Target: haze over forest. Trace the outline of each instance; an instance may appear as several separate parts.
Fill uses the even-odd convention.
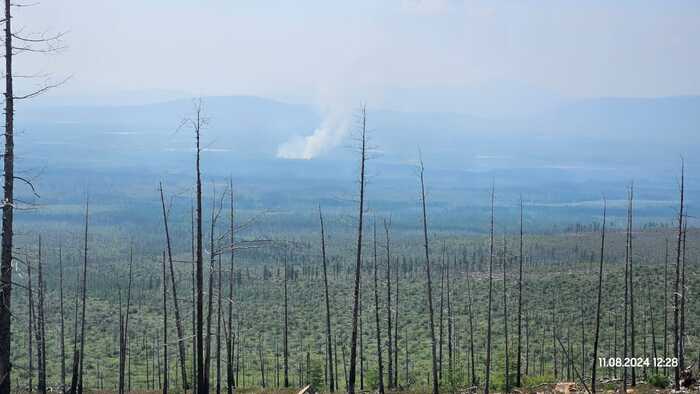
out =
[[[587,392],[677,392],[700,390],[700,287],[698,204],[700,188],[700,3],[692,0],[548,1],[416,0],[333,2],[191,0],[55,1],[30,5],[4,0],[4,101],[2,239],[0,246],[0,394],[56,391],[70,394],[101,393],[293,394],[376,392],[400,394]]]

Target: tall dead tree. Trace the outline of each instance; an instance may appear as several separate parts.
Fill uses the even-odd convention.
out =
[[[634,184],[630,184],[629,197],[628,227],[629,263],[628,277],[629,285],[629,296],[630,318],[630,340],[630,357],[635,358],[636,352],[635,345],[636,337],[634,304],[634,277],[633,254],[633,213],[634,191]],[[636,386],[636,368],[632,365],[631,372],[631,385],[632,387]]]
[[[519,203],[520,203],[520,216],[519,247],[519,258],[518,281],[518,326],[517,333],[518,337],[517,350],[516,375],[516,381],[515,383],[516,387],[521,387],[522,366],[522,330],[523,288],[523,273],[524,253],[523,249],[524,245],[523,238],[524,232],[523,209],[523,200],[521,195]]]
[[[86,198],[85,218],[84,235],[83,262],[82,288],[81,291],[81,318],[79,362],[79,366],[77,386],[77,390],[78,394],[83,394],[83,378],[85,354],[84,352],[85,344],[85,330],[86,308],[87,269],[88,255],[88,234],[89,212],[89,198]]]
[[[43,277],[43,270],[42,249],[41,236],[39,236],[38,243],[38,291],[37,296],[38,300],[37,311],[37,325],[36,334],[37,338],[38,388],[39,392],[45,394],[47,390],[46,359],[46,338],[44,304],[45,285]]]
[[[472,307],[472,298],[470,272],[469,268],[467,268],[466,276],[467,296],[467,309],[469,329],[469,338],[470,368],[470,386],[477,386],[478,382],[476,376],[475,349],[474,336],[474,323]]]
[[[399,367],[398,363],[399,341],[399,298],[399,284],[399,274],[400,268],[398,255],[395,259],[395,286],[396,290],[395,295],[395,306],[394,329],[394,387],[398,387],[398,375]]]
[[[222,260],[221,253],[218,257],[217,291],[217,316],[216,339],[216,393],[221,394],[221,378],[222,374],[221,367],[221,348],[222,326]]]
[[[5,67],[4,72],[5,86],[4,97],[5,105],[4,109],[5,115],[3,166],[2,232],[0,244],[0,394],[10,393],[11,387],[11,320],[12,316],[11,305],[13,249],[13,221],[16,202],[14,198],[14,180],[19,180],[27,184],[35,195],[34,186],[26,179],[16,175],[14,165],[14,118],[15,101],[36,97],[61,84],[48,84],[33,92],[23,95],[15,95],[14,84],[13,59],[16,54],[25,53],[46,53],[55,52],[58,48],[55,44],[63,34],[50,37],[43,34],[27,37],[21,35],[22,30],[17,32],[12,30],[12,8],[28,6],[25,4],[19,4],[10,0],[4,0],[4,30]],[[42,49],[35,46],[44,45]],[[14,44],[14,39],[20,44]]]
[[[688,221],[686,220],[684,224],[682,247],[681,268],[681,279],[680,283],[681,289],[680,300],[681,298],[680,311],[680,322],[679,345],[679,357],[678,362],[680,370],[685,370],[685,343],[686,333],[685,329],[686,309],[686,275],[685,271],[686,263],[686,242]]]
[[[436,344],[432,290],[431,269],[428,237],[427,220],[426,200],[424,180],[424,167],[422,159],[420,159],[420,175],[421,197],[423,228],[426,274],[427,281],[426,285],[428,304],[431,341],[432,371],[432,394],[439,394],[439,389],[438,368],[437,363]]]
[[[283,281],[284,291],[284,311],[283,318],[284,316],[283,335],[283,351],[284,373],[284,386],[285,388],[289,387],[289,361],[288,338],[288,296],[287,292],[288,270],[287,254],[285,252],[284,261],[284,277]]]
[[[395,387],[394,374],[394,357],[393,353],[396,349],[393,349],[392,330],[391,286],[391,261],[390,236],[391,218],[383,220],[386,244],[385,243],[386,255],[386,276],[387,298],[387,312],[388,362],[387,370],[388,376],[388,386],[390,390]]]
[[[319,216],[321,232],[321,248],[324,283],[324,289],[326,313],[326,371],[328,378],[328,382],[330,392],[335,392],[335,379],[333,367],[333,358],[332,337],[330,307],[330,301],[328,285],[326,252],[325,237],[325,232],[323,216],[320,206],[319,207]]]
[[[0,252],[0,369],[0,394],[9,394],[11,390],[11,305],[13,246],[14,172],[14,110],[13,71],[12,67],[13,53],[11,14],[12,0],[4,0],[5,46],[5,126],[4,135],[5,139],[3,159],[4,166],[3,183],[4,191],[2,213],[2,236]]]
[[[384,394],[384,376],[381,341],[381,334],[379,312],[378,278],[377,267],[378,263],[377,259],[376,218],[373,222],[373,252],[374,286],[375,315],[376,331],[377,359],[378,371],[378,390],[379,394]]]
[[[442,384],[443,376],[443,365],[444,331],[444,316],[445,274],[446,246],[446,243],[443,239],[440,266],[440,298],[438,320],[438,329],[439,333],[438,346],[438,380],[439,384]]]
[[[681,261],[682,251],[684,214],[683,210],[685,201],[685,162],[681,158],[681,174],[680,197],[680,206],[678,212],[678,234],[676,246],[676,276],[673,285],[673,355],[678,361],[682,358],[680,345],[681,339],[679,316],[681,284]],[[673,370],[673,385],[675,390],[680,390],[680,379],[681,367],[679,362]]]
[[[507,241],[504,234],[503,244],[502,271],[503,277],[503,288],[504,332],[504,343],[505,347],[504,351],[505,367],[504,376],[506,393],[510,393],[510,375],[509,344],[508,317],[507,298],[508,300],[507,291],[507,274],[506,269],[508,257],[507,252]]]
[[[490,380],[491,358],[492,314],[493,282],[493,268],[494,246],[494,188],[492,184],[491,193],[491,209],[490,226],[489,247],[490,251],[489,260],[489,283],[488,302],[487,307],[488,311],[487,326],[486,360],[485,365],[485,380],[484,393],[488,394],[490,390]]]
[[[59,302],[60,324],[60,336],[59,340],[60,350],[60,375],[61,391],[65,393],[66,383],[66,375],[65,352],[65,322],[64,307],[63,284],[63,272],[62,251],[62,247],[59,240],[58,256],[59,266]]]
[[[168,324],[167,291],[168,284],[167,286],[166,253],[164,250],[162,256],[162,302],[163,318],[162,322],[163,336],[162,340],[163,354],[163,379],[162,390],[163,394],[167,394],[169,390],[169,383],[168,350]]]
[[[34,309],[35,305],[34,300],[34,293],[32,281],[32,272],[31,261],[27,260],[27,267],[28,311],[28,364],[28,386],[30,392],[34,390],[33,380],[34,376],[34,358],[33,354],[34,346],[33,342],[34,340],[34,331],[35,313]]]
[[[229,190],[230,192],[229,230],[230,256],[229,279],[229,287],[228,292],[229,296],[228,305],[228,325],[229,335],[226,336],[227,342],[227,394],[232,394],[235,386],[234,365],[234,347],[235,339],[233,323],[234,285],[234,274],[235,230],[234,226],[235,212],[233,182],[230,178]]]
[[[120,327],[120,347],[118,391],[119,394],[123,394],[125,391],[125,377],[127,358],[127,354],[129,338],[128,332],[130,311],[130,306],[132,282],[133,254],[133,247],[130,251],[129,262],[129,266],[126,310],[125,317]]]
[[[669,307],[668,302],[668,279],[669,257],[669,242],[667,238],[665,241],[665,249],[664,272],[664,305],[663,309],[664,313],[663,346],[663,356],[665,360],[668,356],[668,311]],[[664,375],[668,376],[669,368],[664,368]]]
[[[353,297],[352,328],[350,350],[350,362],[347,385],[349,394],[355,394],[355,381],[357,354],[358,321],[359,307],[360,285],[362,254],[362,240],[364,209],[365,177],[365,165],[367,158],[367,148],[366,107],[364,104],[361,109],[360,118],[361,127],[360,130],[360,167],[359,182],[360,186],[359,193],[359,210],[357,240],[355,269]]]
[[[186,361],[186,356],[184,336],[184,330],[180,314],[179,301],[177,297],[177,289],[172,254],[171,242],[168,221],[168,213],[166,209],[164,194],[162,183],[159,183],[159,187],[166,242],[166,247],[169,266],[169,275],[171,280],[173,304],[174,308],[176,328],[178,339],[178,345],[182,384],[183,390],[189,390],[189,385],[187,380]]]
[[[186,119],[183,124],[189,124],[194,131],[196,143],[196,159],[195,163],[196,181],[196,190],[195,194],[196,202],[196,258],[195,262],[196,274],[196,333],[195,337],[197,358],[196,366],[197,374],[197,390],[198,394],[208,394],[208,386],[205,380],[203,338],[204,307],[203,302],[204,287],[203,280],[203,246],[202,223],[202,188],[200,164],[201,156],[201,131],[208,121],[203,116],[202,102],[200,100],[195,103],[194,117],[190,119]]]
[[[601,240],[600,251],[598,283],[596,311],[595,330],[594,338],[591,374],[591,390],[594,394],[596,390],[596,371],[598,363],[598,351],[600,331],[600,325],[602,302],[603,270],[603,265],[605,257],[605,232],[606,222],[607,202],[605,198],[603,198],[603,217],[601,231]]]

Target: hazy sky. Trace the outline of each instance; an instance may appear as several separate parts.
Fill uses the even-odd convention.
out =
[[[70,31],[65,40],[68,49],[53,56],[28,55],[19,61],[16,69],[75,76],[60,94],[101,94],[133,90],[163,89],[198,94],[251,94],[275,97],[351,100],[379,95],[389,88],[473,88],[483,86],[526,86],[570,97],[609,96],[654,96],[700,93],[700,1],[459,1],[455,0],[353,1],[118,0],[56,0],[17,10],[15,22],[27,31]]]

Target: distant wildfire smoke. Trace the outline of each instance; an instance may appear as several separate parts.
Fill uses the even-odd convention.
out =
[[[319,127],[315,129],[311,135],[303,136],[296,136],[280,145],[277,150],[277,157],[287,159],[311,159],[339,145],[349,130],[349,118],[347,115],[338,113],[331,113],[324,118]]]

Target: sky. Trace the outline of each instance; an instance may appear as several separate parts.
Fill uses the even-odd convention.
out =
[[[63,40],[65,49],[53,55],[27,54],[16,60],[17,73],[50,73],[55,80],[71,75],[70,81],[52,94],[86,96],[146,91],[179,92],[194,95],[245,94],[316,103],[320,106],[361,100],[380,101],[403,90],[496,90],[502,93],[532,91],[571,98],[609,96],[645,97],[700,94],[700,2],[694,0],[662,1],[565,1],[360,0],[356,1],[190,0],[57,0],[15,10],[15,26],[26,32],[67,32]]]

